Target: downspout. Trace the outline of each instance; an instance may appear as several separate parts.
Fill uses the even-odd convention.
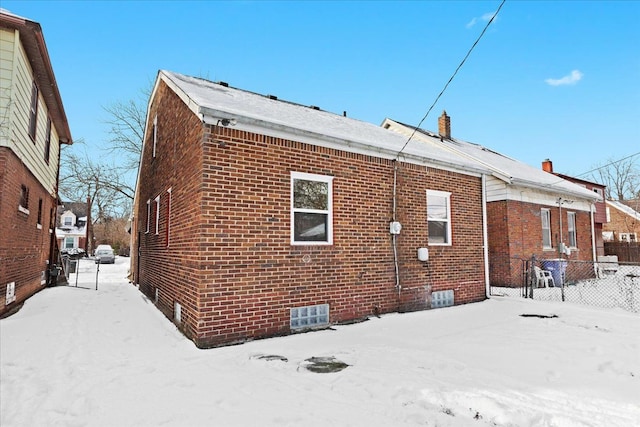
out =
[[[490,295],[489,263],[488,244],[488,232],[487,215],[487,211],[486,207],[487,205],[486,182],[486,175],[482,173],[482,207],[483,229],[483,245],[484,265],[485,287],[486,293],[486,297],[489,299]]]
[[[559,251],[562,249],[563,243],[563,236],[562,217],[562,197],[558,198],[559,210],[559,232],[558,255],[561,259],[562,253]]]
[[[595,225],[595,206],[592,202],[590,205],[591,231],[592,249],[592,259],[594,263],[597,262],[597,250],[596,246]]]
[[[401,287],[400,283],[398,259],[397,244],[397,234],[392,234],[392,243],[394,258],[395,277],[397,292],[398,290],[398,303],[400,306],[400,301]],[[394,165],[393,182],[393,202],[392,221],[396,222],[397,200],[397,160],[392,161]]]

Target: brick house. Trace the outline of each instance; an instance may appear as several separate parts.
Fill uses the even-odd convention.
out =
[[[523,260],[529,259],[535,254],[538,259],[563,259],[595,261],[593,214],[594,205],[601,197],[582,186],[555,175],[503,155],[483,146],[456,139],[451,136],[451,120],[444,111],[439,119],[438,134],[420,129],[415,133],[416,137],[426,143],[437,145],[478,162],[491,170],[485,180],[490,285],[495,286],[508,286],[521,285],[523,278]],[[390,119],[385,119],[381,126],[407,136],[413,132],[415,128]],[[570,249],[570,256],[561,249],[566,247]]]
[[[160,71],[150,99],[132,222],[132,280],[198,347],[212,347],[361,319],[381,313],[416,310],[485,300],[487,287],[482,182],[491,171],[477,162],[436,146],[428,146],[372,124],[298,104],[167,71]]]
[[[542,169],[546,172],[551,173],[557,176],[577,184],[598,195],[598,199],[594,202],[593,223],[594,228],[593,232],[595,243],[596,253],[596,257],[604,255],[603,227],[607,222],[607,209],[605,201],[605,193],[606,187],[605,185],[589,181],[563,174],[555,172],[554,173],[552,161],[546,158],[542,163]]]
[[[40,25],[34,22],[0,9],[0,47],[2,54],[0,61],[3,71],[0,75],[0,236],[0,315],[10,312],[47,283],[49,267],[54,262],[55,228],[60,145],[72,143],[69,127]]]
[[[640,210],[636,209],[640,206],[638,200],[632,201],[614,201],[606,200],[606,207],[607,222],[604,227],[603,231],[606,241],[627,242],[640,242]]]

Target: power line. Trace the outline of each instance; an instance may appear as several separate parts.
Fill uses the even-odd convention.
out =
[[[476,40],[466,54],[458,66],[434,101],[426,113],[420,121],[396,156],[395,160],[397,160],[422,124],[426,119],[440,98],[441,97],[466,61],[472,52],[500,11],[506,0],[503,0],[484,28]]]
[[[621,159],[616,160],[604,165],[595,168],[586,172],[580,174],[576,176],[576,178],[587,175],[598,170],[603,169],[631,158],[635,156],[640,155],[640,152],[637,152]]]

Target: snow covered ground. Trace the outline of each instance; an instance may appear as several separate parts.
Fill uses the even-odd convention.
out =
[[[640,316],[617,309],[601,309],[569,304],[497,297],[482,303],[406,314],[391,314],[350,326],[336,326],[329,330],[250,342],[243,345],[206,350],[197,349],[126,279],[128,258],[117,258],[115,265],[100,265],[98,290],[94,290],[96,264],[82,260],[77,288],[72,274],[71,285],[48,288],[31,298],[17,314],[0,321],[1,354],[0,426],[462,426],[640,426]],[[313,373],[303,368],[306,358],[330,356],[351,365],[338,373]]]

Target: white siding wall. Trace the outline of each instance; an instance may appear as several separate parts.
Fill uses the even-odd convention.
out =
[[[487,202],[506,200],[510,200],[541,205],[541,206],[558,207],[558,197],[557,193],[549,193],[522,187],[508,186],[505,182],[494,177],[487,177]],[[590,202],[583,200],[579,200],[573,199],[573,203],[569,204],[563,204],[563,209],[569,209],[573,211],[590,211]]]
[[[48,108],[39,92],[36,134],[35,144],[28,134],[29,114],[33,76],[28,59],[20,41],[18,31],[14,32],[2,29],[0,33],[0,49],[2,56],[0,63],[0,87],[2,91],[0,114],[6,114],[3,118],[0,145],[7,146],[12,149],[49,193],[54,194],[56,181],[59,152],[59,140],[55,126],[52,122],[49,164],[45,163],[45,143],[48,115]],[[6,116],[8,130],[3,121]]]

